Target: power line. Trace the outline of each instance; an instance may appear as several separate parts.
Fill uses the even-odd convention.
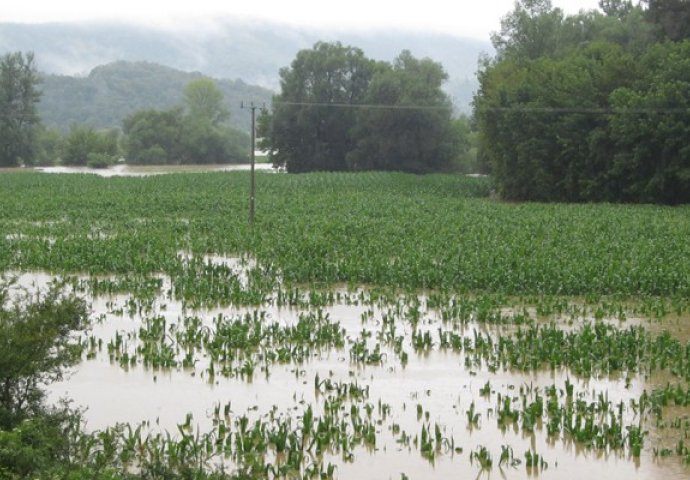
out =
[[[690,108],[606,108],[584,107],[541,107],[515,106],[513,107],[483,107],[474,110],[482,112],[510,112],[533,113],[566,114],[588,114],[611,115],[615,114],[626,115],[655,114],[690,114]],[[398,110],[452,110],[454,107],[427,105],[402,105],[347,103],[279,101],[278,101],[274,101],[272,105],[279,105],[332,108]]]
[[[273,105],[305,106],[314,107],[346,108],[351,109],[356,109],[407,110],[453,110],[452,106],[417,105],[400,105],[378,104],[344,103],[316,102],[304,102],[282,101],[274,101]]]
[[[558,107],[529,107],[515,106],[513,107],[489,107],[479,108],[475,111],[488,112],[513,112],[526,113],[585,114],[631,114],[635,115],[644,114],[686,114],[690,113],[690,108],[596,108]]]

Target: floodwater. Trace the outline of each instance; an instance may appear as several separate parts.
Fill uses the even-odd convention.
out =
[[[373,414],[377,424],[375,449],[356,447],[354,461],[344,461],[336,455],[326,459],[337,465],[336,478],[386,479],[413,478],[484,478],[521,479],[531,477],[559,480],[580,477],[619,479],[686,479],[690,472],[677,457],[661,458],[653,455],[654,442],[670,434],[650,423],[644,449],[639,459],[612,449],[583,448],[561,435],[549,438],[542,428],[528,434],[515,424],[499,429],[496,416],[500,398],[511,397],[517,406],[520,398],[533,399],[536,391],[542,395],[551,386],[561,389],[570,381],[579,399],[592,403],[604,397],[612,405],[637,399],[641,394],[669,381],[668,376],[577,378],[566,369],[517,372],[466,366],[462,354],[433,348],[419,354],[410,348],[411,326],[400,320],[396,334],[404,336],[409,359],[404,366],[389,347],[381,363],[366,365],[351,362],[348,345],[362,337],[371,345],[387,313],[387,306],[345,302],[321,309],[334,322],[338,322],[348,340],[342,349],[320,349],[302,363],[273,364],[264,371],[258,368],[250,378],[208,376],[209,359],[201,352],[194,368],[153,369],[138,364],[124,368],[110,360],[106,348],[76,367],[67,379],[50,387],[50,400],[67,397],[86,409],[84,415],[89,430],[100,430],[119,422],[150,422],[151,428],[174,432],[189,413],[200,430],[212,428],[213,407],[230,404],[231,416],[246,415],[252,419],[264,418],[272,410],[297,418],[310,404],[317,415],[323,411],[322,394],[315,389],[315,378],[369,387],[367,402],[376,405],[379,401],[390,406],[389,415]],[[138,331],[152,315],[164,317],[169,331],[182,324],[184,316],[195,315],[208,327],[218,315],[235,316],[259,310],[265,313],[265,321],[294,326],[303,310],[266,305],[255,308],[223,308],[189,311],[179,302],[161,295],[150,312],[128,314],[129,295],[92,298],[93,318],[101,317],[86,335],[101,339],[105,346],[117,333],[128,339],[130,352],[135,352]],[[457,452],[442,450],[432,462],[422,457],[414,444],[400,442],[393,426],[414,438],[425,424],[441,426],[444,436],[453,439]],[[483,472],[469,454],[484,445],[493,455],[493,467]],[[22,274],[16,283],[25,288],[43,287],[52,278],[45,274]],[[524,452],[535,449],[548,463],[548,468],[537,470],[524,467]],[[523,463],[514,467],[498,464],[502,444],[510,446]],[[226,257],[208,257],[207,262],[224,262],[241,273],[243,268],[251,268],[254,262]],[[440,326],[433,312],[428,311],[416,331],[434,332]],[[487,327],[469,324],[463,334],[500,332],[500,327]],[[476,424],[471,426],[466,414],[473,406],[479,414]],[[625,420],[635,422],[635,414],[626,410]],[[161,292],[169,291],[169,280],[165,280]],[[687,417],[690,412],[681,410],[674,413]]]
[[[93,174],[104,177],[123,176],[144,176],[157,175],[171,173],[194,172],[244,171],[250,170],[251,164],[205,165],[154,165],[148,166],[119,164],[102,170],[85,167],[63,166],[35,167],[33,170],[46,173],[61,174],[78,173],[84,173]],[[256,163],[254,169],[264,171],[278,171],[269,163]]]

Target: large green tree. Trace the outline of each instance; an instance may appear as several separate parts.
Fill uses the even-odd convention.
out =
[[[223,104],[223,94],[212,79],[202,78],[191,82],[184,88],[184,104],[185,114],[182,118],[179,142],[180,163],[201,163],[205,164],[238,162],[246,159],[250,148],[249,136],[228,127],[225,123],[230,117],[229,113]]]
[[[479,127],[481,155],[489,161],[498,191],[506,199],[554,201],[612,201],[676,203],[689,201],[690,181],[689,152],[684,142],[690,133],[690,118],[687,113],[690,98],[689,41],[680,41],[682,28],[658,12],[675,12],[680,19],[686,2],[672,0],[668,2],[649,2],[649,10],[625,0],[600,1],[603,12],[582,12],[573,16],[563,16],[545,0],[521,0],[506,18],[501,32],[494,37],[498,55],[483,64],[479,73],[480,87],[475,98],[475,112]],[[654,36],[661,31],[666,32],[658,45]],[[546,32],[551,40],[545,44],[540,32]]]
[[[274,163],[286,167],[289,172],[299,172],[315,170],[344,170],[348,168],[346,156],[355,146],[351,133],[356,121],[356,111],[346,106],[361,104],[365,98],[369,83],[377,67],[375,62],[367,58],[360,49],[336,43],[319,43],[312,48],[299,51],[291,66],[280,71],[281,93],[273,98],[273,116],[262,119],[260,133],[265,139],[264,145],[271,149]]]
[[[616,196],[609,189],[607,175],[613,148],[608,129],[609,94],[617,88],[631,85],[635,75],[635,64],[633,58],[616,45],[604,42],[596,43],[558,59],[545,57],[525,62],[514,59],[505,59],[487,66],[480,72],[480,87],[475,103],[480,132],[482,152],[490,163],[499,193],[505,198],[520,200],[555,200],[564,201],[609,200]]]
[[[657,33],[661,39],[668,39],[672,41],[678,41],[690,38],[690,0],[644,0],[648,7],[647,12],[647,17],[649,21],[657,27]]]
[[[319,42],[311,49],[300,51],[290,67],[281,70],[281,93],[274,97],[272,115],[264,114],[259,120],[259,135],[263,138],[261,146],[270,150],[275,165],[287,167],[288,172],[358,170],[396,170],[419,173],[447,170],[457,158],[460,132],[453,123],[451,102],[441,87],[447,76],[441,65],[429,59],[417,59],[408,51],[404,51],[391,63],[368,60],[360,49],[340,44]]]
[[[611,139],[613,143],[611,168],[608,173],[611,181],[618,190],[617,196],[625,201],[661,202],[670,204],[690,203],[690,99],[690,40],[676,43],[665,42],[652,47],[640,60],[640,73],[635,83],[629,87],[616,90],[611,97],[612,105],[622,113],[611,117]]]
[[[105,163],[111,163],[115,161],[119,150],[118,143],[119,132],[117,130],[103,131],[97,131],[90,127],[76,126],[72,126],[71,130],[62,143],[62,152],[61,159],[63,164],[70,165],[84,166],[97,159],[100,166],[100,161],[105,158]]]
[[[213,80],[208,78],[203,78],[189,82],[184,89],[184,101],[188,116],[192,119],[198,122],[206,122],[211,125],[216,126],[229,119],[230,116],[228,111],[223,104],[223,95]]]
[[[124,119],[123,126],[126,159],[129,163],[148,164],[184,164],[239,163],[247,160],[250,149],[250,136],[244,132],[229,127],[225,122],[229,119],[229,115],[223,104],[223,96],[212,79],[200,79],[190,82],[184,89],[184,104],[164,111],[152,110],[144,110],[133,113]]]
[[[39,100],[40,94],[36,87],[39,81],[35,67],[33,54],[29,52],[25,55],[20,52],[6,54],[0,58],[0,166],[13,166],[32,163],[34,155],[36,130],[39,124],[40,120],[36,110],[36,104]]]
[[[123,120],[123,132],[125,136],[125,156],[128,163],[143,164],[166,164],[177,163],[181,155],[180,136],[182,131],[183,115],[183,108],[175,108],[163,111],[153,110],[141,110],[130,115]]]
[[[500,57],[511,55],[531,59],[553,54],[561,47],[560,37],[562,33],[561,27],[564,15],[561,10],[552,6],[551,0],[522,0],[515,3],[515,7],[513,11],[502,18],[500,30],[492,34],[491,39],[495,49]]]
[[[459,141],[458,131],[451,121],[452,106],[450,100],[441,87],[447,76],[441,65],[429,59],[417,59],[408,51],[403,51],[389,67],[380,68],[371,81],[364,99],[366,104],[377,107],[359,109],[353,133],[355,148],[347,154],[347,162],[353,170],[397,170],[416,173],[447,170],[455,158]]]

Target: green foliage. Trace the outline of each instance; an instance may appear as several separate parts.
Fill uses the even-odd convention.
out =
[[[58,130],[44,127],[37,132],[36,147],[36,155],[34,161],[34,165],[53,165],[59,161],[62,150],[63,135]]]
[[[498,54],[496,59],[486,61],[479,72],[480,88],[474,100],[480,135],[480,155],[488,160],[500,195],[505,199],[553,201],[609,201],[675,203],[687,202],[688,156],[682,140],[687,135],[690,118],[685,110],[688,103],[686,48],[683,43],[654,45],[652,28],[645,22],[642,8],[623,1],[601,2],[607,16],[592,11],[565,17],[547,1],[530,2],[524,1],[504,21],[504,28],[494,39]],[[545,30],[554,36],[542,45]]]
[[[203,78],[189,82],[184,89],[184,99],[187,110],[188,116],[198,122],[207,122],[214,126],[227,120],[230,116],[228,111],[223,105],[223,94],[218,88],[213,80],[206,78]]]
[[[107,168],[115,163],[116,161],[115,157],[112,156],[105,153],[94,152],[90,152],[87,156],[87,163],[86,165],[90,168],[99,169],[103,168]]]
[[[281,93],[273,98],[274,111],[271,118],[260,121],[259,136],[265,137],[266,145],[272,150],[274,163],[285,167],[291,172],[301,172],[317,170],[328,170],[335,171],[347,169],[346,155],[355,147],[350,132],[356,121],[356,114],[353,109],[331,108],[327,104],[355,104],[363,102],[370,81],[376,68],[376,63],[367,58],[360,49],[336,43],[319,42],[311,49],[300,50],[290,67],[280,70]]]
[[[419,173],[446,170],[457,153],[458,139],[450,121],[451,102],[440,86],[448,78],[441,65],[428,59],[418,60],[407,51],[402,52],[392,64],[374,62],[366,58],[361,50],[338,43],[320,43],[312,49],[300,51],[290,67],[281,70],[281,94],[274,98],[272,115],[264,114],[259,120],[259,136],[264,137],[261,146],[271,151],[274,164],[286,167],[289,172],[356,170],[396,170]]]
[[[34,57],[32,53],[24,54],[17,52],[4,54],[0,59],[0,166],[15,166],[32,163],[35,155],[35,143],[36,129],[40,121],[35,107],[41,94],[36,88],[39,81],[34,63]]]
[[[153,146],[146,149],[129,157],[131,160],[130,162],[135,164],[154,165],[162,165],[168,163],[168,155],[164,149],[159,144],[154,144]]]
[[[512,56],[529,59],[534,59],[543,56],[552,56],[560,46],[560,37],[564,14],[559,8],[553,8],[551,0],[523,0],[515,2],[514,11],[501,19],[501,30],[492,34],[491,39],[499,57]]]
[[[458,149],[457,156],[452,163],[452,168],[459,173],[470,174],[487,174],[489,170],[482,157],[478,154],[479,138],[476,123],[466,116],[462,116],[452,121],[458,143]]]
[[[66,133],[72,123],[99,129],[109,129],[119,127],[124,119],[139,111],[155,110],[166,111],[185,102],[184,89],[192,82],[208,80],[199,73],[189,73],[149,62],[125,62],[121,61],[95,67],[87,76],[42,75],[43,96],[37,107],[44,124]],[[240,109],[240,101],[247,98],[268,102],[271,97],[271,90],[237,80],[221,79],[213,82],[223,96],[222,107],[231,113],[228,124],[234,128],[249,132],[249,113]],[[100,29],[90,35],[90,40],[102,33]],[[50,59],[40,58],[43,65]],[[190,72],[195,67],[189,67]]]
[[[611,135],[615,148],[611,170],[609,174],[620,188],[619,197],[625,201],[659,202],[673,204],[690,202],[690,148],[687,143],[690,133],[690,40],[677,43],[662,43],[650,48],[641,60],[640,77],[633,87],[618,89],[611,94],[611,102],[616,108],[640,113],[614,116],[610,120]]]
[[[63,142],[61,159],[63,164],[68,165],[86,166],[91,161],[99,164],[104,161],[110,163],[114,162],[119,150],[118,143],[119,132],[115,130],[99,132],[89,127],[77,126],[73,126]]]
[[[247,161],[250,149],[250,138],[246,133],[227,127],[215,126],[193,117],[185,117],[183,121],[179,139],[180,163],[190,164],[194,163],[201,164],[241,163]]]
[[[134,113],[125,118],[123,122],[123,129],[125,149],[125,156],[128,162],[138,164],[155,164],[176,163],[181,154],[179,145],[183,113],[181,108],[174,108],[166,111],[148,110],[142,110]]]
[[[673,41],[679,41],[685,39],[690,39],[690,1],[686,0],[644,0],[648,7],[647,12],[647,18],[656,28],[657,34],[661,40],[666,39]]]
[[[617,193],[609,183],[607,165],[613,153],[610,148],[611,141],[608,137],[608,118],[596,111],[609,108],[609,95],[612,90],[632,84],[636,68],[633,58],[619,47],[608,43],[596,43],[560,59],[542,58],[526,62],[507,59],[487,67],[480,75],[482,87],[476,99],[477,113],[483,154],[489,159],[501,196],[508,199],[554,201],[615,200]]]
[[[348,166],[354,170],[395,170],[418,173],[448,170],[451,162],[458,151],[460,138],[451,121],[451,102],[441,88],[447,76],[441,65],[429,59],[418,60],[408,51],[403,51],[395,60],[392,66],[382,66],[371,79],[364,100],[367,105],[390,105],[391,108],[360,109],[352,134],[356,147],[346,155]]]
[[[75,439],[71,434],[74,428],[79,421],[79,417],[67,408],[63,408],[42,412],[27,419],[10,429],[0,429],[0,477],[4,480],[10,480],[30,478],[65,478],[67,472],[77,473],[78,469],[73,466],[72,454],[76,445],[71,442]],[[68,478],[81,478],[77,475]]]
[[[613,17],[620,19],[624,18],[632,11],[633,7],[631,0],[600,0],[599,5],[600,9],[608,16]]]
[[[72,332],[85,328],[87,321],[87,309],[85,303],[77,297],[63,295],[59,285],[55,285],[46,293],[39,297],[29,293],[20,294],[11,300],[9,285],[5,283],[0,286],[0,370],[2,374],[0,385],[0,428],[12,428],[25,419],[42,411],[43,388],[46,384],[61,379],[65,368],[79,361],[81,353],[80,347],[76,344]]]
[[[164,111],[144,110],[133,113],[122,121],[127,162],[137,164],[207,164],[238,163],[246,161],[250,147],[250,138],[246,133],[227,126],[222,123],[228,117],[228,113],[222,103],[222,94],[211,79],[201,79],[191,82],[185,89],[185,108],[180,106]]]

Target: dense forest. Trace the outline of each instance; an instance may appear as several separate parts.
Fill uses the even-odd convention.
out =
[[[568,16],[546,0],[522,0],[502,21],[500,29],[492,39],[498,55],[485,61],[479,72],[480,87],[475,98],[475,113],[479,131],[481,155],[489,163],[499,194],[506,200],[657,202],[673,204],[690,201],[690,98],[690,2],[683,0],[651,0],[635,5],[627,0],[600,1],[601,11],[590,11]]]

